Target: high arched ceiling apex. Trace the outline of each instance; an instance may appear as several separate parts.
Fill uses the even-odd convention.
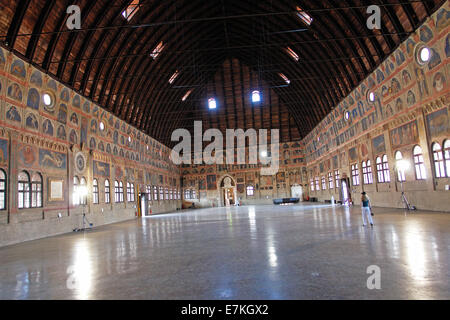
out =
[[[234,85],[233,68],[223,69],[224,62],[234,58],[257,74],[258,83],[267,83],[289,112],[285,121],[293,126],[300,137],[305,136],[319,121],[372,71],[414,30],[445,1],[441,0],[408,1],[404,0],[273,0],[269,1],[221,0],[95,0],[5,0],[0,3],[2,14],[0,25],[1,44],[111,112],[164,143],[169,144],[170,134],[175,128],[192,126],[198,108],[206,108],[207,85],[218,75],[231,80],[223,83],[223,91]],[[367,29],[367,7],[374,4],[381,8],[382,22],[380,31]],[[69,16],[66,10],[71,5],[77,5],[81,10],[81,30],[68,30],[66,23]],[[299,8],[313,19],[311,24],[299,14]],[[236,123],[237,127],[248,128],[252,123]],[[266,126],[272,126],[272,112],[267,112],[269,118]],[[284,74],[290,81],[288,86],[279,74]]]

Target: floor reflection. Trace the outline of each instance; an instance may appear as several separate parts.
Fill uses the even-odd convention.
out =
[[[405,216],[402,210],[376,209],[375,228],[362,227],[360,208],[323,205],[301,205],[292,206],[258,206],[204,209],[187,211],[166,215],[156,215],[109,226],[97,228],[90,232],[69,234],[8,247],[0,248],[0,299],[317,299],[321,298],[330,299],[446,299],[450,298],[450,214],[418,213]],[[382,291],[364,289],[367,278],[366,270],[369,265],[379,265],[382,273]]]

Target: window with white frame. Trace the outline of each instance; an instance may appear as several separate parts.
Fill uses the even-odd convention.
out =
[[[80,188],[85,192],[87,187],[87,182],[85,178],[83,176],[80,180]],[[82,205],[86,205],[87,203],[87,192],[81,195],[80,196],[80,204]]]
[[[131,186],[129,182],[127,182],[127,202],[130,202],[131,201],[130,197],[131,193]]]
[[[97,179],[93,179],[93,188],[92,192],[93,198],[92,197],[93,203],[94,204],[99,204],[99,190],[98,181]]]
[[[28,173],[29,172],[23,171],[18,175],[18,207],[19,209],[30,208],[31,205],[30,200],[30,177]]]
[[[378,183],[389,183],[390,181],[390,177],[389,166],[388,162],[387,155],[383,155],[382,157],[377,157],[376,159],[377,171]]]
[[[445,140],[444,143],[444,156],[446,172],[446,176],[449,177],[450,177],[450,140]]]
[[[360,180],[359,173],[358,164],[354,164],[351,166],[351,170],[352,182],[353,186],[359,186],[360,184]]]
[[[314,185],[314,180],[312,177],[310,180],[310,187],[311,191],[314,191],[315,190]]]
[[[322,190],[326,190],[326,180],[324,176],[323,176],[321,180],[322,184]]]
[[[315,189],[316,191],[320,191],[320,188],[319,177],[316,177],[315,180]]]
[[[423,155],[422,148],[419,146],[415,146],[413,150],[413,157],[415,169],[416,180],[425,180],[426,178],[426,172]]]
[[[147,185],[146,188],[147,199],[148,201],[152,201],[152,190],[151,186]]]
[[[401,152],[399,151],[398,150],[395,154],[396,164],[397,168],[397,178],[399,182],[405,182],[406,180],[405,172],[404,168],[401,167],[401,161],[403,161],[403,156]]]
[[[166,186],[165,191],[165,200],[169,200],[169,190]]]
[[[110,183],[108,179],[107,180],[106,178],[104,187],[105,197],[105,203],[108,204],[111,202],[110,187]]]
[[[123,203],[124,201],[124,193],[123,182],[121,181],[119,181],[119,199],[120,201],[118,202]]]
[[[336,188],[339,188],[340,184],[340,172],[339,170],[335,170],[334,172],[335,178],[335,182]]]
[[[247,196],[254,196],[254,186],[249,185],[248,187],[247,185],[246,192]]]
[[[0,169],[0,210],[6,210],[6,205],[7,193],[6,193],[7,177],[6,172],[2,169]]]
[[[369,160],[362,162],[363,180],[364,184],[368,185],[369,184],[373,184],[373,177],[372,172],[371,161]]]
[[[153,186],[153,199],[154,201],[158,201],[158,188],[157,186]]]
[[[329,189],[334,189],[334,185],[333,176],[331,172],[329,172],[328,175],[328,179]]]
[[[162,201],[164,200],[164,190],[162,186],[160,186],[159,189],[159,200]]]
[[[34,208],[39,208],[43,207],[43,180],[41,174],[37,173],[36,173],[32,176],[31,187],[31,207]]]
[[[445,170],[445,168],[443,156],[441,145],[438,143],[433,143],[432,147],[433,157],[435,172],[435,177],[438,178],[442,178],[446,177]]]
[[[74,176],[73,181],[73,205],[76,206],[80,204],[79,187],[79,178],[76,176]]]

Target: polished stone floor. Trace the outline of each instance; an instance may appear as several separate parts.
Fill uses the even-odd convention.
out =
[[[362,227],[360,209],[307,204],[291,206],[266,206],[204,209],[150,217],[97,228],[90,232],[69,234],[0,248],[0,299],[450,299],[450,214],[423,212],[407,214],[402,210],[388,209],[375,209],[375,228]],[[380,290],[367,288],[367,268],[373,264],[380,268]]]

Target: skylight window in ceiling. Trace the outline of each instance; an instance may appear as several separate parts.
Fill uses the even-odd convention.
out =
[[[279,75],[286,83],[287,84],[289,85],[290,84],[290,80],[282,73],[279,73]]]
[[[214,98],[210,98],[208,101],[209,110],[210,109],[216,109],[217,106],[216,101]]]
[[[134,15],[138,12],[139,8],[140,0],[133,0],[129,6],[122,12],[122,16],[129,21],[133,18]]]
[[[257,103],[261,101],[261,98],[260,91],[256,90],[252,92],[252,101],[253,103]]]
[[[299,61],[299,56],[289,47],[288,46],[285,50],[291,57],[293,59],[296,61]]]
[[[173,84],[173,83],[178,76],[179,75],[179,71],[177,69],[174,74],[173,74],[169,80],[169,83],[172,84]]]
[[[186,101],[189,96],[192,92],[192,89],[191,89],[189,90],[188,90],[184,96],[183,95],[182,101]]]
[[[165,46],[165,44],[161,41],[155,48],[150,55],[155,61],[156,59],[163,50]]]
[[[309,26],[312,24],[313,20],[313,18],[301,8],[298,6],[296,7],[297,15],[303,22]]]

